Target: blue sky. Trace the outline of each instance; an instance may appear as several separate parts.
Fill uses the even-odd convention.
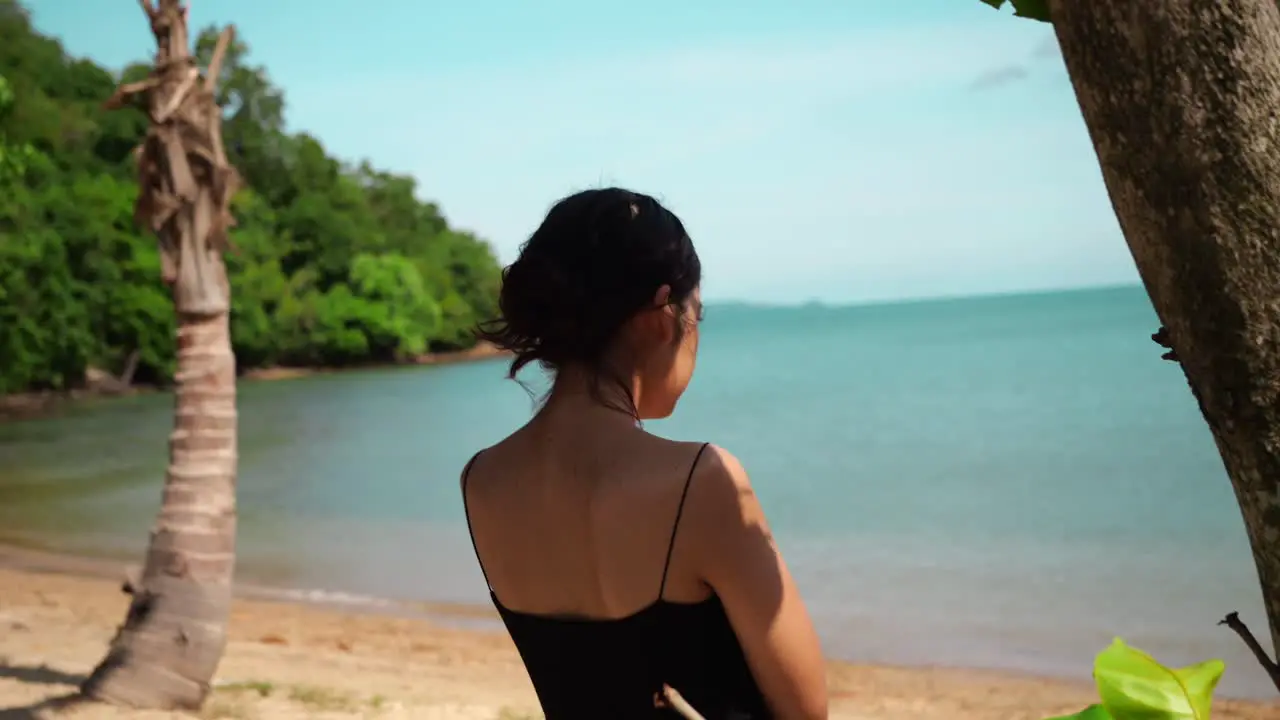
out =
[[[996,12],[976,0],[853,2],[846,0],[656,0],[622,3],[605,0],[380,0],[194,0],[192,25],[235,22],[252,55],[286,92],[289,128],[314,133],[336,154],[416,176],[423,196],[438,201],[451,221],[489,239],[507,263],[555,199],[576,189],[614,183],[656,195],[683,217],[704,259],[706,297],[767,302],[844,302],[1129,283],[1137,278],[1109,204],[1093,152],[1049,27]],[[31,0],[36,26],[63,39],[68,51],[117,68],[152,53],[152,38],[134,1]]]

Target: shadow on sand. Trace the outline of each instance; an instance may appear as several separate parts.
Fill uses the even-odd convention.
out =
[[[68,692],[27,706],[0,708],[0,720],[39,720],[45,711],[54,712],[68,708],[84,701],[77,689],[86,678],[84,675],[64,672],[44,665],[36,666],[24,666],[0,662],[0,680],[9,679],[28,684],[67,686]]]

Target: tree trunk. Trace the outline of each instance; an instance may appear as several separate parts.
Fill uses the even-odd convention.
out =
[[[179,316],[174,430],[170,438],[170,462],[166,474],[162,505],[151,539],[142,576],[125,585],[133,597],[126,620],[105,658],[81,688],[87,696],[134,707],[195,709],[202,705],[225,648],[232,587],[236,523],[235,500],[236,454],[235,362],[230,345],[228,318],[225,314],[211,317]]]
[[[1120,224],[1147,291],[1167,332],[1163,336],[1183,369],[1220,452],[1239,503],[1257,567],[1274,647],[1280,647],[1280,115],[1280,15],[1275,0],[1160,0],[1120,2],[1113,0],[1055,0],[1051,5],[1053,25]]]
[[[196,709],[203,704],[225,648],[235,560],[237,438],[236,371],[229,330],[229,286],[222,257],[232,220],[228,209],[239,180],[227,163],[221,140],[221,110],[215,103],[213,90],[233,29],[223,31],[204,79],[189,51],[186,11],[178,0],[140,0],[158,44],[154,70],[147,80],[121,87],[107,105],[143,98],[151,123],[138,153],[140,190],[135,219],[158,234],[164,281],[172,287],[177,317],[177,368],[175,376],[175,419],[161,510],[154,528],[141,577],[127,581],[125,590],[133,596],[129,611],[106,656],[81,687],[86,696],[130,706],[169,709]]]

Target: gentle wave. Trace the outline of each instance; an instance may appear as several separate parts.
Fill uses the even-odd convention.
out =
[[[368,595],[340,591],[315,588],[274,588],[262,586],[254,586],[238,585],[238,589],[245,595],[261,599],[322,605],[333,605],[345,607],[405,611],[413,610],[411,606],[405,603]]]
[[[499,618],[490,615],[484,608],[467,606],[440,606],[430,603],[395,600],[377,596],[316,588],[278,588],[237,582],[237,593],[245,597],[275,602],[298,603],[363,612],[426,620],[445,627],[464,630],[497,631],[503,627]]]

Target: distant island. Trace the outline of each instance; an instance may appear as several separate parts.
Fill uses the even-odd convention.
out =
[[[235,199],[234,249],[226,255],[233,297],[231,332],[240,370],[251,376],[268,368],[335,368],[374,364],[436,362],[454,352],[462,359],[493,354],[476,346],[471,330],[478,320],[494,316],[501,269],[491,247],[483,239],[449,225],[437,205],[418,199],[414,178],[332,158],[317,138],[284,131],[284,96],[263,68],[250,64],[247,46],[238,42],[223,65],[220,101],[226,111],[224,134],[228,155],[248,186]],[[156,238],[134,226],[133,207],[137,192],[133,154],[148,120],[139,109],[103,110],[102,105],[118,84],[144,78],[149,68],[140,62],[116,74],[88,60],[69,56],[58,41],[36,32],[25,9],[13,0],[0,0],[0,195],[0,396],[167,385],[174,366],[174,316],[168,289],[162,284]],[[206,29],[196,42],[202,63],[210,57],[217,30]]]

